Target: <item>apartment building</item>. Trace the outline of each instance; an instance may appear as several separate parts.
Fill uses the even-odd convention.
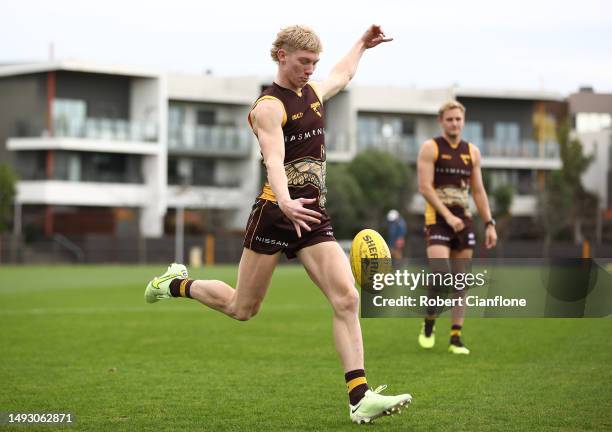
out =
[[[166,231],[173,226],[177,208],[186,208],[186,225],[194,231],[214,231],[220,228],[238,231],[243,229],[255,197],[260,188],[261,158],[255,138],[247,123],[247,116],[252,104],[260,94],[261,79],[253,78],[230,78],[207,75],[168,75],[168,135],[167,139],[168,159],[167,173],[168,177],[167,200],[168,212],[165,218]]]
[[[600,213],[604,220],[612,220],[612,93],[597,93],[590,87],[584,87],[577,92],[569,95],[568,99],[572,125],[573,136],[582,143],[585,154],[593,156],[593,161],[583,176],[584,187],[597,195],[599,199]]]
[[[154,237],[173,233],[178,210],[182,211],[187,232],[241,231],[264,178],[259,147],[245,120],[251,105],[269,80],[256,77],[221,77],[210,75],[178,75],[76,62],[47,62],[33,64],[0,66],[0,157],[14,166],[19,176],[17,203],[22,231],[48,236],[54,233],[79,236],[91,234]],[[365,148],[387,150],[414,165],[421,142],[438,134],[437,109],[446,101],[455,97],[467,107],[465,137],[481,149],[492,186],[511,184],[516,193],[511,213],[517,217],[532,218],[536,211],[536,193],[548,172],[561,167],[555,133],[556,126],[566,114],[566,104],[559,94],[539,92],[513,92],[454,88],[428,89],[380,86],[352,85],[326,103],[327,120],[326,133],[328,162],[346,163]],[[422,198],[416,195],[410,210],[419,215],[425,207]]]
[[[156,236],[162,233],[161,219],[166,211],[166,150],[167,100],[165,78],[161,74],[122,67],[103,66],[73,61],[60,61],[31,64],[7,65],[0,67],[0,157],[14,166],[19,177],[17,201],[17,221],[26,234],[49,236],[56,232],[72,235],[91,233],[107,234],[140,233],[146,236]]]

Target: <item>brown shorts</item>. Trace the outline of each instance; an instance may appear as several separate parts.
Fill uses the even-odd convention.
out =
[[[309,224],[311,231],[300,230],[303,237],[299,238],[291,221],[284,215],[276,202],[258,198],[253,206],[247,224],[245,238],[243,246],[258,253],[272,255],[282,250],[289,259],[295,258],[299,250],[312,245],[328,241],[336,241],[330,219],[326,212],[316,207],[308,207],[322,213],[321,223],[316,225]]]
[[[471,219],[462,219],[465,225],[464,229],[456,233],[454,231],[451,226],[443,222],[425,226],[425,234],[427,246],[436,245],[443,245],[448,247],[452,250],[474,249],[476,242],[472,221]]]

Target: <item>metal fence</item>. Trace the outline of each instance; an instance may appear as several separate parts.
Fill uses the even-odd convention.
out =
[[[58,236],[49,239],[25,242],[23,238],[17,238],[10,235],[5,235],[0,238],[0,263],[7,264],[126,263],[167,263],[175,261],[175,240],[172,235],[154,239],[93,235],[77,238]],[[187,264],[195,256],[200,256],[203,263],[209,262],[234,264],[238,263],[242,252],[243,235],[236,233],[215,236],[212,247],[208,245],[205,236],[185,236],[183,255]],[[494,250],[487,250],[480,244],[475,251],[475,257],[488,258],[538,258],[547,256],[543,242],[535,241],[519,241],[513,240],[499,244]],[[548,256],[566,258],[578,258],[582,256],[582,245],[565,242],[552,244]],[[419,236],[410,236],[406,241],[405,258],[425,258],[424,238]],[[612,258],[612,244],[591,245],[591,256],[599,258]],[[340,241],[346,248],[350,247],[350,240]]]

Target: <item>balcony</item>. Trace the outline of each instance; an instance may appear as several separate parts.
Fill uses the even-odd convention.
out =
[[[136,184],[125,184],[98,182],[81,182],[54,180],[44,180],[42,181],[20,181],[17,185],[17,197],[16,201],[22,204],[32,204],[39,205],[43,204],[77,206],[106,206],[129,207],[144,206],[155,200],[154,195],[146,185]]]
[[[503,142],[496,140],[485,140],[477,145],[483,157],[483,166],[489,168],[507,168],[511,167],[529,169],[559,169],[561,165],[558,143],[553,141],[539,143],[532,141]],[[429,138],[410,135],[399,135],[385,136],[381,134],[359,134],[356,139],[357,145],[355,146],[348,133],[336,133],[326,135],[328,155],[331,161],[338,162],[350,161],[356,154],[367,149],[376,149],[388,152],[404,160],[411,162],[416,162],[420,146]]]
[[[134,122],[125,120],[98,118],[83,118],[60,116],[53,121],[53,134],[48,130],[42,121],[17,122],[13,135],[7,140],[7,149],[15,151],[54,150],[135,154],[154,155],[158,153],[160,148],[157,144],[158,134],[157,124],[151,123]]]
[[[178,155],[183,154],[187,155],[208,156],[239,157],[248,157],[250,152],[253,141],[253,133],[247,128],[241,128],[232,126],[216,125],[207,126],[203,125],[197,126],[177,126],[169,128],[169,134],[168,147],[169,153]]]
[[[485,140],[478,146],[483,156],[521,158],[552,159],[556,159],[560,157],[558,142],[551,141],[540,143],[531,140],[523,141],[503,142],[496,140]]]
[[[156,124],[152,122],[137,122],[119,119],[93,118],[78,119],[76,118],[61,117],[55,119],[53,125],[54,129],[53,134],[54,137],[70,138],[84,138],[115,141],[157,142],[158,136],[158,129]]]
[[[245,202],[251,203],[253,197],[252,193],[239,187],[219,186],[177,186],[169,185],[167,188],[167,201],[168,207],[208,208],[227,209],[241,209],[245,207]]]
[[[416,137],[411,135],[399,135],[385,136],[382,134],[362,134],[358,136],[357,143],[357,151],[360,152],[369,149],[375,149],[385,151],[394,155],[401,159],[409,161],[416,161],[420,145],[423,141],[418,141]]]

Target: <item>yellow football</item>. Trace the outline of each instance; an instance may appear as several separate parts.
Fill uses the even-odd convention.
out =
[[[355,236],[352,243],[350,251],[350,261],[352,272],[357,283],[362,286],[362,271],[364,269],[366,279],[371,281],[375,273],[382,273],[391,271],[391,256],[389,248],[382,236],[374,230],[370,229],[364,229]],[[362,269],[362,259],[366,260],[364,263],[366,267]]]

